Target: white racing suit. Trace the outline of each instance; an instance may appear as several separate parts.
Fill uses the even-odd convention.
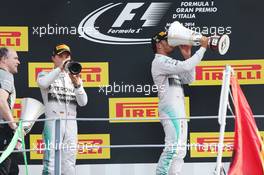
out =
[[[76,110],[77,104],[80,106],[86,106],[88,99],[86,93],[82,85],[78,88],[74,88],[73,84],[68,74],[64,72],[61,72],[60,68],[56,68],[49,72],[39,72],[37,82],[39,87],[40,87],[43,100],[45,107],[45,115],[47,119],[61,118],[62,119],[76,119]],[[61,175],[74,175],[75,173],[76,152],[77,140],[77,124],[76,120],[61,120],[61,126],[60,130],[61,134],[61,148],[62,146],[61,155]],[[55,121],[46,121],[44,127],[43,136],[45,144],[45,148],[50,150],[44,150],[43,169],[43,174],[46,175],[54,174],[54,168],[55,150],[51,150],[55,148]]]
[[[181,171],[184,160],[183,160],[186,155],[187,133],[188,128],[186,119],[169,119],[172,118],[186,118],[184,99],[184,92],[181,84],[187,84],[192,82],[195,78],[195,67],[201,60],[203,56],[206,49],[201,47],[192,57],[184,61],[176,60],[164,55],[156,54],[154,59],[152,63],[152,75],[154,82],[158,87],[159,107],[159,116],[162,118],[168,118],[165,120],[160,120],[162,125],[165,133],[165,145],[168,145],[164,149],[161,155],[157,166],[156,173],[158,175],[179,175]]]

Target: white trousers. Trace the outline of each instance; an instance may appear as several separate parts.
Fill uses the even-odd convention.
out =
[[[174,104],[175,105],[168,105],[161,107],[159,107],[159,114],[161,118],[166,118],[166,120],[161,120],[161,123],[163,127],[165,134],[165,145],[168,145],[164,149],[160,157],[157,167],[156,171],[156,175],[179,175],[181,171],[184,161],[184,157],[186,156],[187,134],[188,127],[186,119],[169,119],[172,118],[184,118],[186,117],[184,103],[184,98],[178,98]]]

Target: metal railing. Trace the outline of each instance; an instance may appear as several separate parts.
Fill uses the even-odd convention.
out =
[[[55,145],[57,144],[56,143],[60,143],[60,129],[59,124],[60,126],[60,121],[65,120],[74,120],[82,122],[85,121],[110,121],[108,122],[115,121],[144,121],[163,120],[184,120],[211,119],[218,119],[218,116],[190,116],[192,117],[184,118],[176,118],[178,117],[170,118],[125,118],[119,119],[115,118],[86,118],[64,119],[47,119],[25,120],[20,120],[23,122],[36,122],[51,121],[55,121],[58,125],[56,129],[55,133],[57,133],[55,139],[56,141]],[[101,145],[103,146],[95,145],[87,145],[84,147],[76,146],[78,147],[71,147],[71,149],[76,150],[76,151],[82,149],[90,149],[111,148],[171,148],[173,149],[181,147],[186,147],[191,150],[194,146],[196,150],[198,146],[199,147],[203,147],[206,145],[202,144],[198,144],[190,145],[191,144],[183,145],[176,145],[154,144],[135,144],[133,145]],[[56,147],[48,150],[55,150],[55,174],[60,174],[60,158],[61,150],[64,150],[60,147]],[[43,151],[47,149],[36,148],[38,149],[33,148],[35,149],[15,150],[12,152],[24,152],[39,151]],[[264,118],[264,115],[254,115],[255,118]],[[4,121],[0,121],[0,124],[7,124],[12,122]],[[228,116],[225,118],[231,119],[235,118],[234,117],[234,116]],[[211,145],[215,148],[219,146],[217,145]],[[0,154],[4,152],[0,150]],[[233,146],[229,144],[228,146]]]

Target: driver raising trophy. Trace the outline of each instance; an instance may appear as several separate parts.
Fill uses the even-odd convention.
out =
[[[170,46],[189,45],[198,46],[200,45],[200,41],[203,35],[201,33],[193,31],[183,26],[180,22],[176,21],[175,20],[170,26],[167,32],[168,34],[168,43]],[[227,52],[229,48],[230,44],[230,39],[228,35],[224,34],[225,35],[219,36],[215,35],[207,38],[209,38],[208,44],[208,48],[220,54],[221,55],[225,55]]]

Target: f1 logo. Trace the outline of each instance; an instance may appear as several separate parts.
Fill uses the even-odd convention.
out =
[[[140,20],[145,20],[144,24],[142,26],[144,27],[155,26],[160,20],[165,11],[167,10],[170,5],[170,3],[151,3],[143,15]],[[125,21],[131,21],[134,17],[137,14],[133,13],[132,12],[132,11],[141,7],[145,4],[143,3],[127,3],[127,4],[116,20],[112,26],[113,27],[121,27]]]

